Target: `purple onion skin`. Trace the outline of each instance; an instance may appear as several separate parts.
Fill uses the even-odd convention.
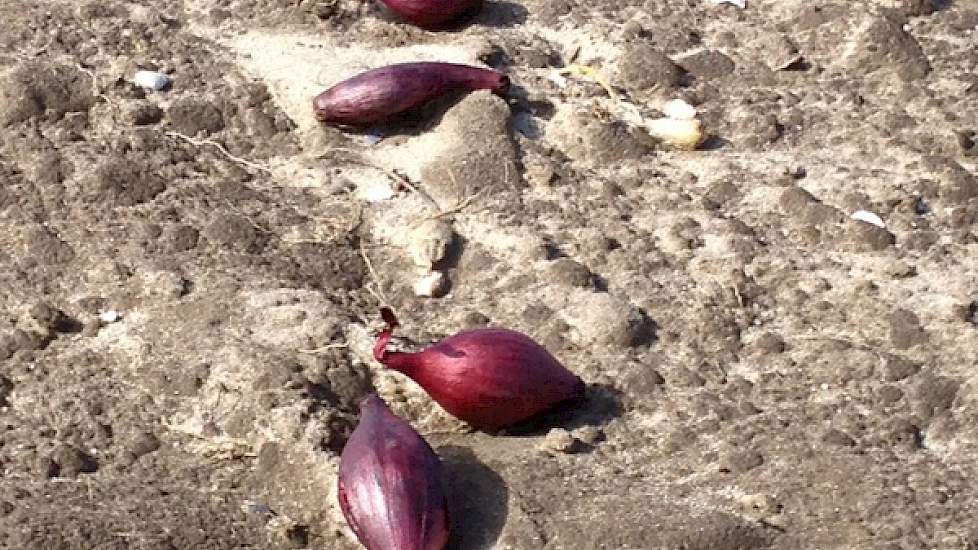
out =
[[[379,336],[373,354],[383,364],[408,376],[425,389],[430,396],[451,414],[477,428],[491,432],[521,422],[546,411],[562,402],[582,397],[584,393],[584,382],[568,370],[544,348],[522,333],[506,329],[479,329],[457,333],[417,353],[393,352],[385,350],[392,334],[390,328]]]
[[[503,94],[511,84],[507,76],[495,70],[465,65],[439,62],[417,62],[392,65],[367,71],[337,84],[315,97],[313,102],[316,118],[323,122],[354,126],[368,125],[417,108],[448,92],[487,89]]]
[[[369,395],[361,405],[361,419],[342,452],[339,470],[339,500],[342,512],[361,543],[368,550],[443,550],[449,538],[449,528],[446,494],[442,484],[442,465],[436,454],[420,435],[405,421],[394,415],[377,395]]]
[[[415,25],[427,29],[439,29],[459,18],[463,14],[475,11],[482,4],[482,0],[381,0],[387,7]]]

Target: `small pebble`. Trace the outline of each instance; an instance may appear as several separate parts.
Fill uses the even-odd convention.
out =
[[[705,137],[700,121],[693,119],[678,119],[667,117],[648,121],[645,129],[651,137],[660,141],[672,148],[680,150],[694,150],[702,143]]]
[[[761,518],[768,516],[772,514],[777,514],[781,512],[782,506],[773,496],[765,494],[746,494],[739,498],[740,503],[748,514]]]
[[[160,72],[141,70],[136,72],[133,78],[133,82],[139,87],[160,91],[165,89],[170,86],[171,81],[170,77]]]
[[[584,426],[574,431],[573,436],[583,443],[589,445],[594,445],[604,440],[605,436],[602,430],[594,426]]]
[[[446,284],[447,280],[442,272],[437,271],[433,271],[415,281],[413,288],[415,295],[421,297],[438,297],[442,296],[446,288]]]
[[[423,273],[431,269],[433,265],[442,260],[447,254],[454,238],[454,232],[451,224],[439,219],[431,219],[422,223],[412,230],[408,237],[409,253],[414,263]]]
[[[563,89],[568,86],[568,82],[567,78],[562,75],[559,70],[554,70],[556,71],[551,72],[547,79],[559,88]]]
[[[368,202],[373,203],[385,201],[390,199],[396,196],[396,192],[392,186],[386,181],[378,181],[371,182],[364,186],[358,188],[357,193],[358,197]]]
[[[120,320],[122,317],[122,313],[115,310],[106,310],[99,314],[99,320],[104,324],[109,324],[114,323]]]
[[[569,431],[563,428],[552,428],[539,444],[540,450],[549,454],[566,453],[573,453],[577,447],[578,441]]]
[[[695,118],[697,113],[697,109],[682,99],[673,99],[663,104],[661,108],[663,114],[670,118],[680,120],[687,120]]]
[[[740,474],[761,466],[765,462],[761,454],[751,450],[730,450],[721,457],[720,464],[720,472]]]
[[[864,210],[858,210],[851,214],[851,219],[860,221],[874,225],[881,228],[885,228],[885,223],[877,214]]]
[[[914,212],[918,215],[924,215],[929,214],[931,210],[929,205],[927,201],[922,197],[918,197],[914,203]]]

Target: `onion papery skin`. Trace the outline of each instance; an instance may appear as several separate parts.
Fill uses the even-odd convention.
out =
[[[386,366],[405,374],[417,383],[449,413],[479,429],[492,432],[525,421],[566,401],[583,397],[585,382],[568,370],[544,348],[522,333],[507,329],[488,328],[460,332],[416,353],[386,351],[391,335],[391,328],[381,334],[374,349],[375,357]]]
[[[393,414],[384,402],[377,395],[369,395],[361,405],[361,419],[342,452],[339,469],[338,497],[342,512],[360,542],[369,550],[442,550],[448,542],[450,532],[446,494],[443,484],[443,470],[440,460],[428,444],[407,422]]]
[[[383,4],[406,20],[422,28],[433,30],[441,29],[468,13],[474,13],[482,4],[482,0],[380,0]]]
[[[460,64],[437,62],[416,62],[391,65],[367,71],[335,85],[315,97],[313,101],[315,116],[322,122],[341,125],[362,126],[377,123],[406,112],[414,110],[441,96],[451,92],[487,89],[500,94],[505,93],[511,84],[508,76],[496,70]]]

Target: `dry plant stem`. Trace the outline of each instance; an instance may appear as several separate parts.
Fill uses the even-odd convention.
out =
[[[346,343],[336,343],[330,344],[317,348],[307,349],[298,349],[297,351],[301,353],[310,354],[316,355],[325,353],[331,350],[348,348],[350,346]]]
[[[360,153],[348,148],[331,148],[315,158],[322,159],[334,152],[344,153],[352,156],[343,160],[349,162],[377,170],[385,174],[392,180],[408,189],[421,197],[437,210],[440,210],[440,205],[429,195],[415,186],[406,178],[389,169],[383,167],[364,159]]]
[[[199,147],[205,145],[209,145],[214,147],[227,158],[232,161],[241,165],[263,173],[272,174],[271,170],[265,166],[236,156],[232,154],[221,144],[211,139],[196,139],[177,132],[170,131],[165,134],[171,137],[178,138]]]
[[[559,74],[566,75],[571,75],[584,77],[595,82],[605,90],[609,97],[620,103],[620,98],[611,85],[599,72],[591,67],[584,65],[573,64],[561,70]]]
[[[261,233],[266,234],[275,235],[272,231],[262,226],[250,216],[244,212],[237,208],[228,200],[225,200],[226,204],[229,209],[239,215],[245,218],[255,229]]]
[[[482,195],[484,190],[475,193],[464,198],[460,198],[454,207],[444,210],[440,209],[433,215],[420,219],[412,224],[412,227],[416,227],[427,221],[444,218],[460,212],[473,203],[476,199]],[[458,185],[453,172],[448,172],[456,189]],[[506,181],[508,181],[508,164],[506,166]]]
[[[425,221],[443,218],[460,212],[472,204],[482,193],[482,190],[461,200],[453,207],[449,209],[440,211],[439,212],[421,220],[414,225],[419,225]]]
[[[376,288],[376,290],[372,289],[370,285],[363,285],[381,304],[390,304],[390,302],[383,293],[380,283],[380,279],[378,274],[374,268],[369,256],[366,251],[361,241],[359,248],[360,253],[368,270],[373,284]]]
[[[114,107],[115,103],[106,95],[102,93],[99,87],[97,77],[93,71],[84,67],[82,64],[76,64],[76,67],[82,72],[88,75],[92,80],[92,92],[93,96],[98,97],[106,101],[110,105]]]

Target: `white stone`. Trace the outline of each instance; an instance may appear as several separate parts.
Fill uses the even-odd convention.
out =
[[[115,310],[108,310],[100,313],[99,318],[102,323],[106,324],[115,323],[121,319],[122,315],[121,313]]]
[[[885,222],[876,214],[866,210],[858,210],[850,215],[851,219],[860,221],[874,225],[881,228],[885,228]]]
[[[433,271],[428,274],[416,280],[413,286],[415,295],[421,297],[438,297],[444,292],[446,279],[443,273],[438,271]]]
[[[386,201],[394,197],[396,192],[390,183],[385,180],[373,180],[367,184],[359,187],[357,190],[357,196],[361,199],[371,203]]]
[[[160,72],[141,70],[136,72],[133,78],[133,82],[140,87],[159,91],[164,89],[169,85],[171,81],[170,77]]]
[[[428,272],[434,265],[445,257],[454,238],[454,231],[450,223],[440,219],[430,219],[421,223],[409,233],[409,253],[413,261],[422,273]]]
[[[697,113],[697,109],[682,99],[673,99],[663,104],[661,110],[669,118],[681,120],[694,119]]]
[[[646,122],[646,128],[650,136],[659,140],[669,147],[681,150],[693,150],[703,142],[704,135],[700,121],[695,119],[678,119],[666,117]]]

